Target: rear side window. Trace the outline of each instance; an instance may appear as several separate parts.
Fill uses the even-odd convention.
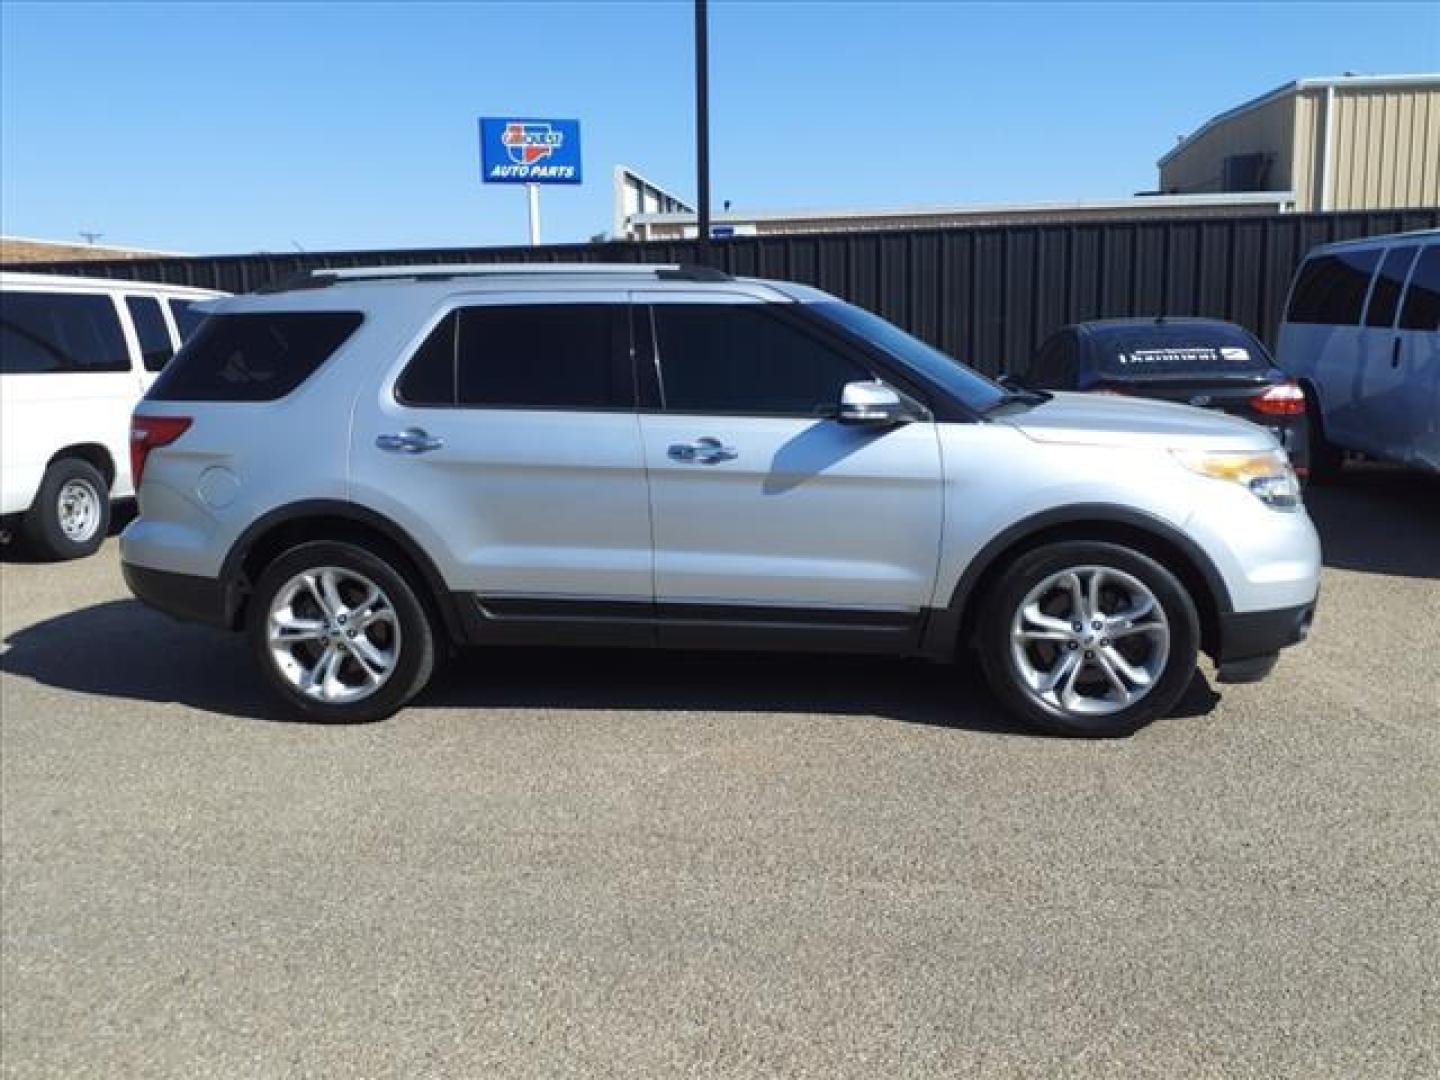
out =
[[[1040,349],[1026,377],[1028,382],[1036,387],[1058,389],[1074,389],[1077,345],[1072,331],[1061,331],[1051,336]]]
[[[125,302],[139,342],[143,361],[146,370],[154,372],[163,369],[173,355],[173,348],[168,327],[159,303],[154,297],[126,297]]]
[[[108,295],[8,291],[0,293],[0,372],[11,374],[121,372],[132,369],[114,301]]]
[[[196,308],[197,301],[184,300],[171,298],[168,303],[178,331],[181,343],[187,342],[207,316]]]
[[[869,372],[825,343],[767,311],[759,304],[657,304],[653,308],[657,352],[662,378],[662,401],[668,412],[815,417],[835,414],[845,383],[873,378]]]
[[[614,304],[548,304],[467,307],[448,314],[420,347],[395,386],[398,399],[411,405],[552,410],[598,410],[635,407],[628,346],[622,348],[622,335],[628,334],[624,307]]]
[[[1399,325],[1401,329],[1433,331],[1440,329],[1440,246],[1433,245],[1422,248],[1406,292]]]
[[[1292,296],[1287,318],[1292,323],[1358,325],[1373,273],[1380,260],[1380,248],[1369,248],[1313,257],[1304,264]]]
[[[359,326],[364,316],[357,312],[270,312],[210,315],[155,382],[148,396],[154,400],[187,401],[272,401],[287,395],[312,375]]]
[[[1413,247],[1392,248],[1386,255],[1378,272],[1365,317],[1365,325],[1372,327],[1389,327],[1393,325],[1402,289],[1418,248]]]

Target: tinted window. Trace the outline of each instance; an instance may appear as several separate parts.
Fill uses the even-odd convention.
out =
[[[664,304],[653,306],[656,342],[662,379],[662,401],[669,411],[726,414],[763,414],[807,417],[833,414],[837,410],[842,388],[847,382],[869,380],[871,374],[810,334],[756,304]]]
[[[417,350],[396,384],[396,394],[399,400],[407,404],[422,406],[454,405],[456,401],[456,330],[459,316],[453,312],[441,321]]]
[[[144,366],[149,371],[160,371],[173,356],[173,348],[169,332],[158,300],[150,297],[131,297],[125,300],[140,346]]]
[[[1434,331],[1440,328],[1440,246],[1431,245],[1423,248],[1416,264],[1406,293],[1399,325],[1401,329]]]
[[[838,301],[826,301],[808,305],[811,310],[901,361],[905,365],[944,389],[968,407],[978,412],[983,412],[1005,399],[1006,392],[1002,387],[947,354],[911,335],[884,319],[860,307]]]
[[[359,312],[271,312],[215,315],[208,317],[152,386],[149,397],[156,400],[201,401],[270,401],[284,396],[304,382],[358,327],[363,319]]]
[[[1386,255],[1377,274],[1365,316],[1365,325],[1375,327],[1389,327],[1393,325],[1400,295],[1417,250],[1415,247],[1392,248]]]
[[[1027,376],[1027,383],[1038,388],[1063,389],[1074,389],[1075,379],[1074,375],[1075,343],[1073,335],[1070,331],[1061,331],[1053,335],[1042,345]]]
[[[131,366],[116,308],[110,296],[7,291],[0,294],[0,371],[6,374],[129,371]]]
[[[1268,353],[1254,337],[1239,327],[1227,323],[1177,324],[1150,323],[1137,325],[1093,327],[1089,332],[1090,353],[1097,371],[1108,378],[1225,377],[1235,375],[1252,376],[1269,370],[1273,365]]]
[[[1314,257],[1306,262],[1294,289],[1287,318],[1292,323],[1358,324],[1372,275],[1380,257],[1380,249],[1371,248]]]
[[[456,399],[462,406],[549,409],[594,409],[633,407],[634,396],[628,356],[614,347],[614,337],[625,316],[624,308],[614,304],[554,305],[485,306],[462,309],[452,321],[456,336],[452,347]],[[413,392],[434,397],[443,393],[444,341],[433,336],[423,349],[422,370],[416,373]],[[411,388],[406,371],[405,389]]]
[[[172,298],[168,302],[177,327],[181,343],[187,342],[205,318],[205,314],[196,308],[197,301],[181,300]]]

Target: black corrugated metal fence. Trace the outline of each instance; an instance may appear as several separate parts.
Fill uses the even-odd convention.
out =
[[[1440,226],[1440,209],[1048,224],[732,238],[711,245],[718,265],[731,273],[793,280],[814,285],[874,310],[978,368],[992,373],[1031,354],[1037,343],[1058,326],[1084,319],[1133,315],[1212,316],[1239,322],[1271,343],[1294,269],[1310,247],[1335,240]],[[5,267],[177,283],[241,293],[310,268],[472,262],[694,262],[693,241],[549,245],[537,248],[459,248],[249,255],[16,265]]]

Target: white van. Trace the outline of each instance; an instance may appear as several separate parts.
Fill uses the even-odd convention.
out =
[[[1311,477],[1317,480],[1339,469],[1345,450],[1440,472],[1440,229],[1331,244],[1313,249],[1299,269],[1292,286],[1278,340],[1277,364],[1303,384],[1310,407]]]
[[[4,532],[19,531],[34,554],[55,560],[89,555],[101,545],[109,527],[111,500],[133,496],[128,440],[131,412],[152,381],[204,315],[194,305],[221,294],[191,288],[126,281],[0,271],[0,508]]]

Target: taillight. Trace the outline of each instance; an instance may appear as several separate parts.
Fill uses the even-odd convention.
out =
[[[133,485],[138,492],[147,459],[152,450],[169,445],[181,436],[193,423],[192,418],[167,416],[145,416],[133,415],[130,436],[130,453]]]
[[[1291,416],[1304,414],[1306,408],[1304,390],[1295,382],[1285,382],[1273,386],[1250,398],[1250,405],[1258,412],[1273,416]]]

